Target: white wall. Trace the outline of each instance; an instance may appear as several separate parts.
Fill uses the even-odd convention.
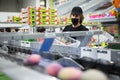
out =
[[[19,16],[19,13],[17,12],[0,12],[0,22],[6,22],[8,18],[8,16]]]

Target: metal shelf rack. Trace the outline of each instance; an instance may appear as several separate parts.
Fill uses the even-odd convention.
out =
[[[92,35],[96,35],[94,34],[98,35],[103,33],[103,31],[99,30],[97,31],[82,31],[68,32],[54,33],[55,32],[47,33],[40,33],[42,34],[36,33],[18,33],[20,34],[11,33],[7,34],[9,33],[4,33],[0,34],[0,41],[13,40],[19,40],[32,39],[36,39],[40,37],[46,38],[47,37],[61,37],[70,36],[68,37],[72,36],[70,37],[75,36],[79,36]]]

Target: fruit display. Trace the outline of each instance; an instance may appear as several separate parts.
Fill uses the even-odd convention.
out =
[[[28,6],[30,7],[24,8],[21,10],[21,17],[22,21],[21,19],[22,22],[30,25],[30,26],[34,26],[49,25],[64,25],[71,24],[71,22],[70,18],[66,17],[59,17],[57,13],[57,9],[50,8],[38,7],[32,7]]]
[[[29,24],[31,26],[35,26],[36,25],[35,22],[36,21],[35,18],[35,9],[34,8],[29,6],[29,7],[21,9],[21,18],[22,18],[21,22],[27,24]]]

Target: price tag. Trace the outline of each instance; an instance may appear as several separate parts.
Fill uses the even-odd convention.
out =
[[[25,45],[24,41],[21,41],[21,46],[25,46]]]
[[[30,42],[26,41],[21,41],[21,46],[26,47],[30,47]]]
[[[45,38],[52,38],[56,37],[56,33],[45,33]]]
[[[26,41],[25,43],[25,47],[30,47],[30,42]]]
[[[84,57],[89,57],[95,59],[97,59],[97,52],[96,54],[97,50],[95,49],[83,47],[81,47],[81,58]]]
[[[106,60],[111,61],[111,50],[103,49],[97,49],[97,54],[98,54],[97,58],[99,59],[103,59]]]

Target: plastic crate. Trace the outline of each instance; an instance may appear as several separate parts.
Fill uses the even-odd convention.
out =
[[[60,38],[56,38],[53,45],[58,45],[65,46],[78,47],[79,47],[80,43],[80,41],[74,39],[69,37],[58,37]]]

